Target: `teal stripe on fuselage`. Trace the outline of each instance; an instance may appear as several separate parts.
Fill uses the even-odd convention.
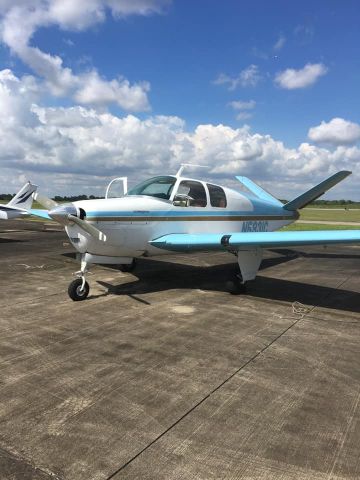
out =
[[[222,212],[205,210],[203,211],[159,211],[121,211],[105,212],[101,211],[97,212],[87,212],[87,218],[96,217],[113,217],[117,216],[122,217],[177,217],[190,216],[188,217],[197,216],[225,216],[223,217],[232,216],[253,216],[257,214],[254,212],[246,212],[232,211]],[[279,212],[275,214],[281,214]]]
[[[109,217],[147,217],[145,218],[154,217],[152,218],[161,217],[224,217],[235,216],[248,217],[259,216],[264,217],[278,215],[289,217],[289,219],[293,218],[294,214],[288,214],[281,209],[275,209],[272,211],[255,211],[214,211],[210,210],[194,211],[185,210],[179,211],[172,211],[170,210],[162,211],[99,211],[87,212],[87,218],[90,219],[93,217],[100,217],[104,218]]]

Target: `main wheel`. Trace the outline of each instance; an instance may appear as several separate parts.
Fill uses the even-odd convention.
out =
[[[130,264],[121,264],[119,267],[122,272],[132,272],[135,268],[137,264],[135,257]]]
[[[88,282],[85,281],[84,287],[82,289],[82,280],[81,278],[77,278],[70,283],[68,289],[68,294],[70,298],[74,301],[81,301],[86,299],[89,293],[89,286]]]
[[[236,276],[233,280],[228,281],[226,284],[228,291],[233,295],[238,295],[246,292],[246,285],[243,283],[242,283],[240,279]]]

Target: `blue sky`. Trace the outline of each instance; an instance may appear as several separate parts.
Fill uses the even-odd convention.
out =
[[[232,1],[198,0],[194,2],[180,0],[173,3],[164,14],[147,17],[134,17],[121,21],[109,17],[105,23],[82,33],[71,33],[52,28],[44,28],[37,33],[33,43],[55,55],[63,51],[65,60],[76,69],[78,60],[83,57],[109,79],[124,73],[132,82],[143,78],[151,82],[152,113],[163,115],[177,115],[185,119],[189,127],[202,123],[225,123],[234,126],[240,124],[227,104],[234,99],[255,100],[258,106],[252,120],[247,122],[257,131],[278,137],[294,146],[304,140],[310,125],[339,115],[360,122],[360,51],[359,2],[319,1],[290,2],[286,1]],[[311,88],[293,91],[285,91],[274,86],[272,79],[277,72],[289,68],[298,69],[309,63],[325,63],[329,69],[327,75]],[[262,78],[255,87],[245,87],[231,92],[212,83],[221,71],[234,76],[251,64],[258,65]],[[273,48],[281,36],[285,38],[284,46],[278,51]],[[63,40],[71,40],[75,45],[68,46]]]
[[[292,1],[138,0],[94,0],[94,10],[90,10],[87,2],[76,2],[83,7],[78,9],[65,0],[43,0],[16,1],[0,0],[2,39],[0,54],[0,70],[8,70],[18,82],[24,83],[28,102],[19,107],[16,98],[21,93],[13,86],[17,83],[7,75],[3,82],[12,95],[12,100],[3,100],[6,104],[14,102],[14,112],[36,105],[37,124],[33,126],[44,142],[43,159],[39,150],[33,159],[27,151],[23,160],[17,158],[20,152],[0,153],[7,176],[15,172],[14,181],[37,172],[45,177],[56,170],[63,179],[56,188],[78,189],[90,183],[84,172],[94,176],[101,185],[118,170],[131,172],[146,154],[151,155],[141,173],[157,174],[156,169],[169,168],[184,160],[212,165],[211,176],[230,177],[234,172],[257,175],[259,181],[273,183],[277,171],[279,186],[287,188],[289,180],[296,187],[324,177],[340,168],[356,168],[360,159],[360,102],[359,97],[360,73],[360,10],[358,1]],[[76,111],[82,117],[92,115],[104,128],[86,132],[93,138],[98,133],[99,143],[104,144],[104,132],[109,121],[127,146],[125,160],[108,161],[115,151],[96,149],[83,155],[75,128],[86,128],[78,123],[64,127],[59,115],[70,115]],[[160,153],[154,145],[141,151],[134,149],[135,139],[129,140],[125,123],[130,121],[129,116],[136,116],[139,144],[148,142],[161,125],[165,148]],[[67,165],[62,156],[71,143],[77,168]],[[338,190],[339,194],[349,193],[356,196],[359,176],[354,174],[350,189]],[[62,149],[57,151],[49,137],[50,122],[52,135],[58,134]],[[103,168],[95,159],[96,152],[108,167]],[[30,76],[37,87],[27,85]],[[112,124],[126,118],[117,128]],[[210,150],[204,138],[215,146]],[[226,130],[215,129],[221,124]],[[125,93],[123,81],[128,82]]]

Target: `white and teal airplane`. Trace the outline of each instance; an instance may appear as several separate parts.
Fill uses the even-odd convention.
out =
[[[27,182],[11,200],[5,205],[0,205],[0,219],[12,219],[26,215],[29,215],[29,209],[31,209],[35,193],[37,189],[37,186]]]
[[[232,285],[232,293],[240,293],[244,288],[246,282],[255,279],[262,259],[262,251],[267,248],[306,245],[360,243],[360,230],[339,231],[303,231],[275,232],[280,228],[297,220],[299,216],[298,211],[349,175],[348,171],[339,172],[288,203],[284,204],[246,177],[236,177],[246,189],[246,193],[199,180],[183,177],[181,168],[177,175],[163,175],[148,179],[126,192],[122,197],[80,201],[59,205],[47,198],[37,195],[37,199],[48,211],[30,210],[32,214],[52,219],[62,224],[74,248],[79,252],[81,260],[81,270],[77,273],[79,278],[70,283],[68,291],[71,298],[76,301],[85,299],[89,292],[89,286],[85,278],[89,264],[119,264],[129,271],[135,266],[135,258],[155,256],[174,252],[219,251],[229,252],[237,257],[239,271]]]

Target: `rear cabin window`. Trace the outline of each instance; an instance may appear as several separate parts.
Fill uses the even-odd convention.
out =
[[[227,202],[226,197],[224,190],[220,187],[215,185],[209,184],[207,184],[207,185],[209,192],[210,199],[210,203],[212,207],[217,207],[224,208],[227,206]]]
[[[189,198],[189,205],[195,207],[206,207],[207,203],[206,192],[204,187],[200,182],[187,180],[185,180],[180,183],[177,194],[183,195],[187,195]]]

